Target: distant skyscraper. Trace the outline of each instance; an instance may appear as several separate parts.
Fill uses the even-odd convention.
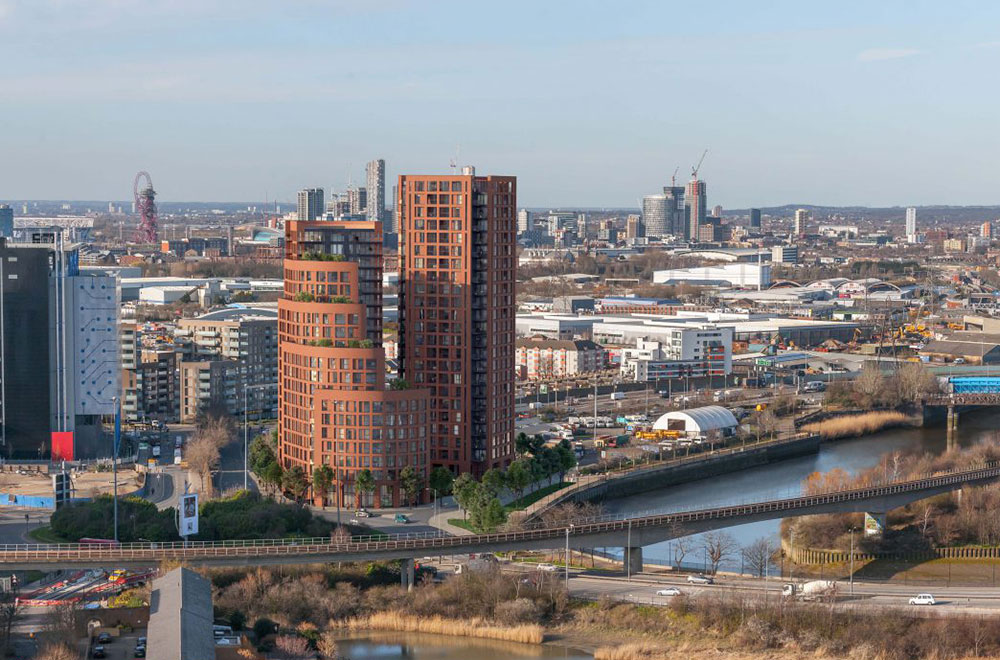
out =
[[[13,236],[14,220],[13,210],[11,206],[7,205],[0,205],[0,236],[10,238]]]
[[[392,212],[389,218],[392,218],[384,225],[384,233],[399,233],[399,212],[400,206],[398,192],[398,185],[392,185],[392,199],[393,205]]]
[[[626,239],[634,239],[643,236],[644,234],[640,216],[635,214],[627,216],[626,225]]]
[[[804,236],[809,215],[808,209],[796,209],[794,217],[794,222],[793,237],[798,238]]]
[[[700,226],[704,224],[707,213],[707,187],[706,182],[696,179],[692,179],[687,184],[684,197],[685,206],[686,230],[685,238],[692,241],[698,240]]]
[[[517,227],[518,234],[522,234],[526,232],[530,229],[531,221],[531,213],[526,209],[522,209],[518,212]]]
[[[685,189],[681,186],[663,186],[663,193],[667,199],[667,208],[668,218],[667,233],[676,236],[682,236],[686,234],[687,228],[684,201],[684,195]],[[647,235],[649,235],[647,228]]]
[[[576,231],[578,239],[583,241],[587,240],[589,235],[588,226],[588,219],[586,213],[580,213],[577,217]]]
[[[642,204],[642,220],[647,236],[660,237],[672,234],[670,206],[670,200],[666,194],[655,194],[643,197]]]
[[[313,221],[318,219],[322,219],[324,211],[324,190],[321,188],[312,188],[308,189],[303,189],[298,192],[297,205],[297,219],[300,221]]]
[[[367,202],[367,219],[371,221],[383,221],[385,213],[385,162],[382,158],[368,162],[366,169],[366,181],[367,191],[370,198]]]
[[[754,228],[758,229],[761,228],[761,210],[756,208],[750,208],[750,228]]]
[[[365,215],[367,206],[367,189],[364,187],[349,187],[346,193],[347,201],[349,205],[349,211],[350,215]]]
[[[981,224],[981,237],[987,239],[993,239],[993,227],[992,222],[988,221]]]
[[[917,243],[916,216],[916,208],[912,207],[906,208],[905,223],[905,234],[909,243]]]
[[[712,209],[712,217],[722,218],[723,209],[721,205],[715,205]]]

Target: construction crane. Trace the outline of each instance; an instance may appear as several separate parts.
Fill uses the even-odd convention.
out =
[[[671,177],[671,187],[675,187],[676,183],[676,177],[677,173],[679,170],[679,166],[676,166],[674,172]]]
[[[708,152],[708,149],[705,149],[703,153],[696,166],[692,168],[692,179],[697,179],[698,172]]]

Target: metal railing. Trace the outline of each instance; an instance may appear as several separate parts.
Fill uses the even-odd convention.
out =
[[[1000,477],[1000,462],[994,461],[971,468],[949,470],[906,481],[763,501],[741,503],[698,510],[652,513],[641,516],[623,514],[574,520],[569,526],[540,523],[516,530],[477,535],[451,536],[438,532],[353,537],[349,540],[332,538],[263,539],[153,543],[147,542],[122,544],[116,547],[84,544],[0,544],[0,562],[34,562],[45,563],[106,560],[110,563],[125,561],[198,560],[231,557],[247,558],[295,555],[308,562],[310,556],[410,551],[414,554],[447,554],[448,549],[461,552],[464,548],[501,547],[542,540],[559,541],[567,536],[581,537],[712,520],[736,519],[755,514],[804,510],[821,505],[860,501]]]

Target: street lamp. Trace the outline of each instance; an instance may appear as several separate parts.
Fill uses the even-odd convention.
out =
[[[271,386],[271,383],[252,385],[244,387],[244,476],[244,491],[249,490],[248,485],[248,438],[249,434],[248,429],[248,391],[252,389],[257,389]]]
[[[113,397],[115,413],[114,420],[113,457],[113,539],[117,543],[119,539],[118,534],[118,489],[117,466],[121,435],[121,409],[119,397]]]
[[[569,585],[569,576],[570,554],[569,541],[570,531],[574,526],[571,522],[565,531],[565,579],[567,591],[568,593]]]
[[[850,591],[852,597],[854,594],[854,534],[856,529],[853,525],[850,529]]]

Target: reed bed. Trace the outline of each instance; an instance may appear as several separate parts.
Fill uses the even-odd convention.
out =
[[[868,413],[834,418],[810,424],[804,425],[802,430],[812,433],[817,433],[825,439],[833,439],[864,435],[892,427],[904,425],[909,423],[909,417],[901,412],[891,411],[875,411]]]
[[[444,618],[439,616],[427,617],[419,617],[398,612],[382,612],[339,621],[334,621],[330,624],[354,630],[371,630],[428,633],[535,644],[542,643],[544,636],[544,628],[537,624],[523,624],[507,626],[498,625],[478,618],[465,620]]]
[[[660,647],[650,644],[641,642],[624,644],[619,646],[606,646],[597,648],[594,653],[594,660],[668,660],[672,657],[678,657],[676,650],[670,652]]]

